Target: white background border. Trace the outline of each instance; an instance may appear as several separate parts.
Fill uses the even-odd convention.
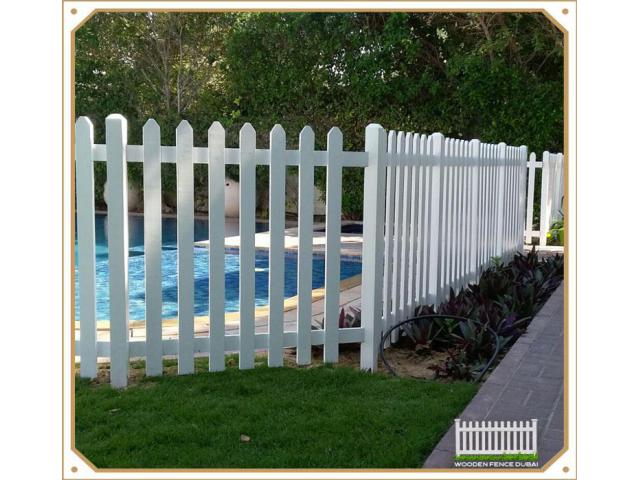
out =
[[[615,478],[632,473],[636,445],[633,430],[638,400],[635,385],[639,330],[637,273],[639,264],[636,253],[638,189],[640,159],[635,146],[638,128],[637,61],[638,7],[632,2],[578,1],[578,58],[571,43],[570,75],[574,73],[577,59],[579,112],[575,104],[576,93],[575,76],[570,76],[570,191],[572,211],[578,205],[577,216],[571,212],[572,228],[577,217],[577,234],[572,236],[571,255],[571,310],[579,315],[578,341],[579,478]],[[62,170],[61,3],[49,0],[3,2],[1,38],[2,60],[0,98],[2,107],[1,124],[0,203],[2,210],[0,254],[2,277],[3,327],[0,370],[2,377],[0,454],[2,478],[59,478],[63,477],[61,437],[62,288],[61,269],[69,281],[68,251],[64,265],[61,258],[63,229],[68,236],[69,149],[67,132],[65,166]],[[501,2],[466,2],[473,7],[492,5],[504,8],[543,4],[544,8],[562,10],[562,2]],[[65,226],[61,225],[63,173],[66,181]],[[405,475],[363,473],[350,476],[363,478],[386,477],[400,478]],[[320,474],[305,476],[346,478],[347,474]],[[111,475],[107,478],[144,478],[135,474]],[[71,478],[71,460],[65,464],[64,477]],[[575,477],[576,472],[569,459],[570,473],[555,478]],[[420,476],[442,478],[447,475],[426,473]],[[445,2],[423,2],[429,8]],[[577,4],[568,3],[573,17]],[[81,470],[77,478],[87,478],[87,472]],[[339,7],[364,4],[343,2]],[[79,3],[78,10],[88,8],[88,3]],[[576,126],[580,135],[576,150]],[[68,297],[64,315],[69,316]],[[339,6],[336,2],[328,2],[330,8]],[[396,8],[408,2],[393,2]],[[270,478],[285,478],[279,472]],[[254,2],[264,8],[267,2]],[[280,2],[290,8],[293,2]],[[578,288],[577,306],[574,287]],[[203,9],[203,2],[193,3]],[[306,475],[293,473],[297,479]],[[165,478],[179,478],[174,473]]]

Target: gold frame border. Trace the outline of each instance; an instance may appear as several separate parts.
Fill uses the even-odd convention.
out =
[[[568,356],[569,340],[567,335],[569,324],[569,246],[572,235],[569,218],[569,160],[570,156],[569,121],[569,32],[544,8],[465,8],[461,7],[439,8],[382,7],[378,8],[303,8],[241,8],[236,8],[95,8],[69,32],[70,64],[69,80],[70,84],[70,155],[71,159],[70,178],[70,239],[74,239],[75,225],[75,152],[73,148],[75,141],[74,123],[75,109],[75,32],[97,13],[170,12],[203,13],[244,12],[364,12],[384,13],[401,11],[430,13],[439,12],[467,12],[542,13],[563,35],[563,93],[564,193],[563,211],[565,220],[564,271],[564,363],[563,448],[539,469],[467,469],[444,468],[432,469],[414,468],[380,469],[369,468],[361,469],[317,469],[191,468],[187,469],[137,468],[126,469],[97,467],[75,447],[75,347],[73,337],[70,343],[70,398],[71,402],[70,449],[96,473],[220,473],[224,472],[289,473],[297,472],[318,473],[366,473],[370,472],[389,473],[399,472],[404,473],[495,473],[516,472],[525,474],[546,472],[568,449],[569,431],[569,360]],[[62,220],[64,225],[65,204],[64,179],[65,130],[64,109],[66,104],[64,79],[65,75],[64,63],[65,53],[64,9],[67,3],[96,3],[100,0],[62,0],[62,81],[62,108],[63,112],[62,133],[62,165],[63,181],[62,204]],[[64,234],[63,230],[62,264],[63,268],[62,303],[63,359],[62,426],[63,431],[62,452],[62,479],[66,480],[64,434],[65,419],[64,390],[64,335],[65,331],[64,308],[65,287],[64,276]],[[72,336],[75,329],[74,311],[75,286],[71,281],[70,295],[71,325]],[[575,10],[577,25],[577,0],[534,0],[551,4],[572,3]],[[135,1],[143,3],[174,2],[176,0],[105,0],[111,3]],[[73,272],[75,257],[73,240],[71,240],[70,271]],[[488,0],[445,0],[451,2],[484,3]],[[489,0],[493,2],[519,2],[525,0]],[[188,0],[192,2],[214,2],[217,0]],[[578,439],[576,424],[574,442]],[[336,3],[342,0],[322,0]],[[421,3],[425,0],[407,0]],[[377,2],[384,6],[389,2]],[[296,0],[278,0],[287,2]],[[267,2],[272,0],[256,0]]]

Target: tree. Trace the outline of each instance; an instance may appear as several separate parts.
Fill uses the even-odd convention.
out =
[[[563,41],[561,33],[540,13],[347,13],[113,14],[99,13],[78,31],[76,41],[76,113],[91,116],[102,126],[104,116],[117,110],[130,120],[133,141],[139,139],[142,125],[151,116],[161,124],[164,142],[172,142],[174,128],[183,117],[193,124],[196,143],[204,144],[209,123],[217,119],[230,130],[229,141],[236,142],[235,132],[248,120],[258,131],[258,147],[267,145],[269,131],[276,121],[285,127],[290,148],[297,146],[297,134],[306,123],[314,127],[319,148],[324,147],[326,131],[335,124],[343,130],[346,149],[362,149],[366,124],[374,121],[389,129],[426,132],[439,131],[449,136],[528,145],[533,150],[563,150]],[[362,169],[344,169],[343,211],[347,216],[360,217],[362,207]],[[206,192],[206,168],[196,171],[196,190]],[[167,168],[163,178],[165,189],[171,192],[173,173]],[[265,189],[268,169],[258,169],[259,188]],[[317,183],[324,186],[324,169],[318,168]],[[132,172],[132,181],[141,182],[138,174]]]

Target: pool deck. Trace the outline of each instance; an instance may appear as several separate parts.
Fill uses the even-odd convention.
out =
[[[345,309],[351,306],[359,307],[361,294],[360,283],[360,276],[355,276],[341,282],[340,307]],[[285,300],[284,327],[285,332],[297,330],[297,297]],[[321,325],[324,311],[324,289],[320,288],[313,291],[312,314],[312,325]],[[268,333],[268,311],[267,307],[256,308],[255,329],[256,333]],[[234,335],[239,333],[239,316],[237,312],[231,312],[226,315],[225,334]],[[143,341],[145,337],[144,321],[131,321],[129,341]],[[194,331],[196,336],[207,336],[209,332],[209,325],[208,316],[194,317]],[[176,319],[163,320],[163,338],[170,339],[178,337],[178,323]],[[97,341],[108,341],[110,336],[108,322],[98,321]],[[79,340],[79,328],[76,327],[76,340]]]
[[[341,235],[341,255],[346,256],[361,256],[362,248],[362,234],[351,233]],[[324,223],[315,223],[313,226],[313,249],[314,253],[325,253],[326,237],[325,232],[317,230],[324,228]],[[298,226],[286,228],[284,231],[285,249],[290,250],[297,251],[298,245]],[[264,249],[268,250],[270,245],[270,231],[255,234],[255,245],[257,249]],[[230,248],[239,248],[240,244],[240,236],[236,234],[225,237],[225,247]],[[209,240],[195,242],[196,246],[203,247],[208,247]]]

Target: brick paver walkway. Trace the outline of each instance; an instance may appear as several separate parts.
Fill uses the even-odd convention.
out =
[[[525,420],[538,418],[538,450],[541,467],[563,447],[563,421],[564,403],[563,375],[564,355],[564,326],[563,317],[564,311],[563,284],[561,284],[530,324],[525,334],[519,338],[504,358],[483,384],[478,393],[460,416],[464,420]],[[455,452],[453,425],[438,444],[424,464],[424,468],[452,468]]]

